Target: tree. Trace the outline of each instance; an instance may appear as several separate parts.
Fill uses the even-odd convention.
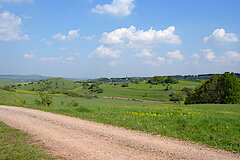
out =
[[[157,85],[163,83],[164,83],[164,77],[160,76],[155,76],[151,78],[150,78],[147,83],[149,83],[153,85]]]
[[[123,85],[122,83],[122,87],[128,87],[130,85],[128,83],[124,83]]]
[[[138,84],[142,81],[144,81],[142,79],[138,78],[133,80],[130,82],[137,84]]]
[[[184,92],[173,92],[168,96],[172,97],[170,99],[170,101],[183,101],[185,98],[186,97]]]
[[[39,93],[40,97],[40,101],[39,99],[37,99],[34,101],[38,104],[45,105],[49,106],[52,102],[52,96],[49,94],[45,92],[40,91]]]
[[[168,84],[168,83],[173,84],[177,84],[179,82],[176,80],[171,76],[167,76],[164,82]]]
[[[85,82],[82,84],[83,88],[83,89],[87,89],[89,86],[88,82]]]
[[[100,86],[96,83],[94,83],[88,87],[88,91],[91,92],[99,93],[103,93],[103,89],[99,87]]]
[[[190,94],[188,96],[185,102],[185,104],[189,104],[208,103],[227,104],[233,104],[240,103],[240,82],[238,78],[236,77],[234,73],[225,72],[224,74],[220,75],[215,75],[211,76],[210,80],[205,81],[202,85],[198,87]]]

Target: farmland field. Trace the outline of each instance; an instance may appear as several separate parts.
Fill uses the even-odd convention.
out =
[[[199,82],[181,81],[179,84],[173,85],[171,91],[163,91],[166,86],[160,85],[152,85],[151,89],[149,84],[131,84],[126,88],[121,87],[121,83],[116,85],[104,84],[100,86],[104,88],[104,92],[99,95],[106,96],[126,97],[131,99],[122,100],[107,98],[97,98],[89,99],[77,97],[71,97],[61,94],[53,96],[53,103],[49,106],[36,105],[34,100],[39,98],[38,94],[21,89],[16,92],[11,92],[0,90],[0,104],[28,107],[45,111],[61,114],[112,125],[124,127],[129,129],[138,130],[153,134],[159,134],[165,136],[192,141],[203,144],[231,151],[240,152],[240,105],[224,104],[185,105],[180,103],[178,104],[172,103],[168,101],[169,97],[168,94],[172,91],[179,91],[184,87],[193,87],[199,84]],[[145,101],[143,102],[134,100],[134,98],[139,99],[155,100],[157,102]],[[76,89],[76,92],[82,92],[82,89]],[[144,92],[147,92],[147,96],[143,97]],[[161,95],[162,93],[163,95],[162,99],[158,99]]]

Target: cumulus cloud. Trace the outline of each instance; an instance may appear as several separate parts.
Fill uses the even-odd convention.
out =
[[[90,59],[92,57],[107,58],[116,58],[120,56],[120,51],[118,50],[114,50],[110,48],[106,47],[102,45],[97,48],[95,50],[92,54],[89,55]]]
[[[235,51],[229,51],[225,52],[225,57],[230,61],[240,62],[240,53],[239,53]]]
[[[31,59],[35,57],[35,54],[33,53],[28,53],[23,55],[25,59]]]
[[[103,33],[102,37],[100,41],[101,43],[108,44],[127,44],[132,45],[141,43],[150,44],[169,43],[173,44],[177,44],[181,43],[180,37],[174,34],[175,30],[175,27],[173,26],[168,27],[166,30],[156,30],[152,29],[152,28],[147,31],[141,30],[137,30],[135,26],[131,26],[128,28],[123,28],[117,29],[111,32],[107,32]]]
[[[204,53],[202,53],[202,57],[208,61],[213,62],[219,62],[223,63],[230,62],[228,63],[240,62],[240,53],[236,51],[227,51],[223,54],[218,55],[211,49],[206,49],[202,51]],[[201,58],[201,55],[199,55],[200,56]]]
[[[210,42],[219,44],[226,43],[238,42],[239,41],[237,35],[233,33],[225,33],[227,32],[223,29],[217,29],[215,30],[214,30],[212,34],[210,36],[206,37],[204,37],[204,42]]]
[[[165,58],[161,57],[157,57],[157,60],[162,63],[163,62],[167,61],[166,60]]]
[[[111,4],[95,5],[97,6],[90,11],[101,14],[111,14],[117,16],[127,16],[131,14],[133,9],[135,8],[134,2],[136,2],[133,0],[113,0]]]
[[[68,64],[75,60],[75,57],[69,56],[71,57],[44,57],[40,58],[41,61],[48,62],[58,62]]]
[[[24,34],[26,35],[23,34],[21,28],[22,22],[21,18],[7,11],[2,12],[4,13],[0,13],[0,41],[10,41],[21,40],[25,40],[29,39],[28,36],[29,35]]]
[[[94,39],[96,37],[93,35],[91,36],[82,36],[85,40],[89,40],[89,41]]]
[[[210,49],[207,49],[203,50],[204,57],[209,61],[213,61],[217,59],[217,57],[215,55],[214,51]]]
[[[144,62],[145,65],[158,66],[160,65],[159,62],[151,60],[148,60]]]
[[[60,33],[57,34],[51,37],[54,39],[56,39],[62,41],[70,41],[76,39],[80,37],[80,33],[79,35],[80,30],[71,30],[65,35],[64,35]]]
[[[200,55],[196,53],[194,53],[191,57],[195,59],[199,59],[200,57]]]
[[[175,61],[179,61],[184,59],[184,58],[180,51],[178,50],[174,50],[176,51],[171,51],[166,53],[167,57],[166,58],[162,57],[160,57],[160,56],[155,59],[156,60],[151,60],[145,61],[144,65],[145,64],[150,65],[157,66],[164,63],[165,64],[171,64]]]
[[[170,59],[181,60],[183,59],[183,55],[181,54],[180,50],[174,50],[176,51],[167,52],[167,55]]]
[[[140,58],[145,57],[146,58],[154,56],[153,55],[153,53],[146,49],[145,49],[141,52],[136,54],[135,56]]]

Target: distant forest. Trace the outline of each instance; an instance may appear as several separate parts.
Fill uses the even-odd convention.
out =
[[[129,82],[137,79],[148,80],[152,77],[125,77],[123,78],[107,78],[91,79],[86,81],[91,83],[101,82]],[[197,75],[176,75],[170,76],[177,80],[191,80],[196,81],[205,80],[209,80],[212,75],[221,75],[219,74],[201,74]],[[235,73],[235,74],[240,80],[240,75],[239,73]],[[84,81],[79,81],[82,82]],[[164,77],[166,77],[165,75]]]

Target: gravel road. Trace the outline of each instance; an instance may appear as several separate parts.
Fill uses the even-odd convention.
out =
[[[55,155],[59,155],[65,157],[66,159],[87,160],[142,160],[149,160],[153,159],[157,160],[180,159],[205,160],[240,160],[240,155],[225,151],[215,149],[193,143],[144,133],[121,128],[88,121],[70,117],[37,110],[18,107],[0,106],[0,120],[10,126],[24,131],[34,136],[35,140],[40,140],[42,143],[52,150]]]

